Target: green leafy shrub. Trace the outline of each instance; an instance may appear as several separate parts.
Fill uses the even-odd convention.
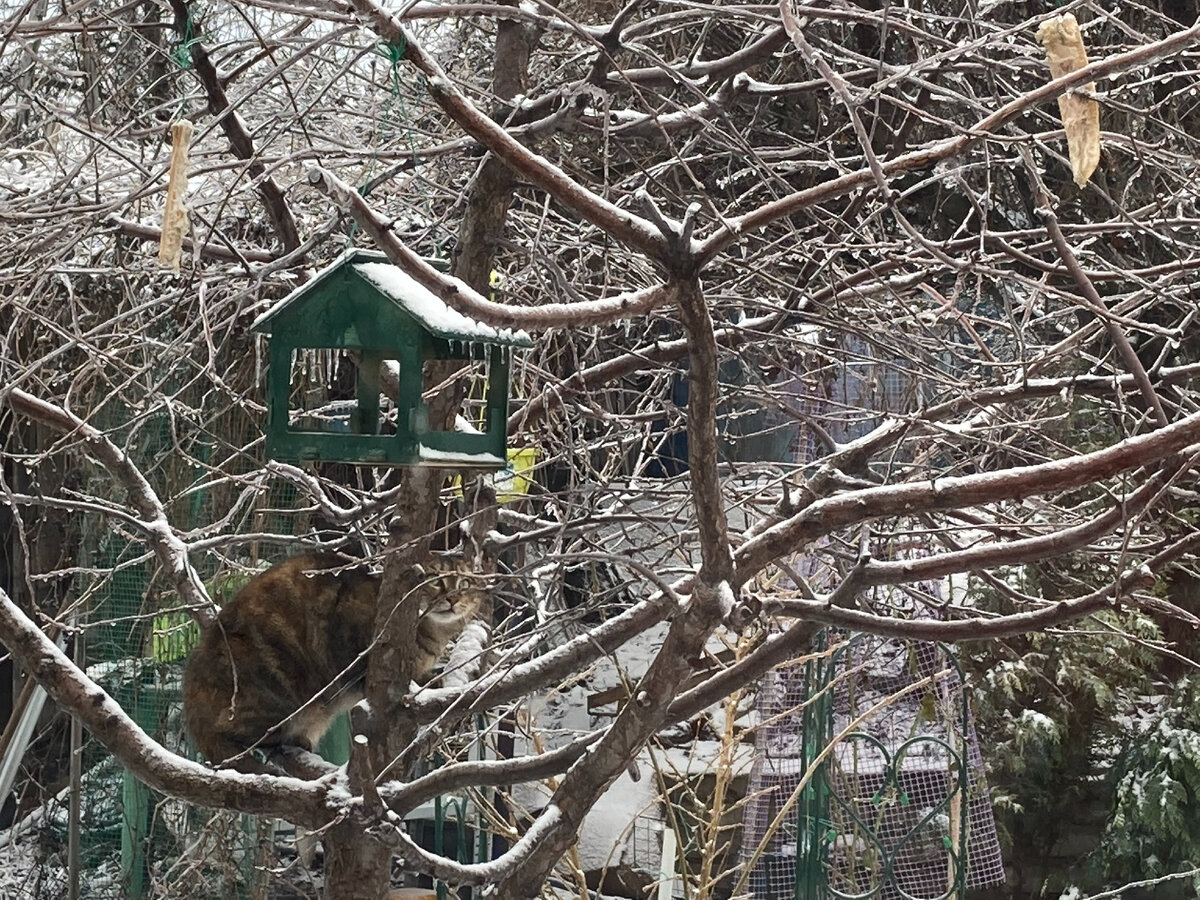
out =
[[[1012,897],[1037,896],[1064,888],[1073,881],[1088,889],[1099,887],[1102,863],[1093,851],[1112,801],[1112,783],[1104,777],[1128,742],[1130,726],[1154,692],[1159,659],[1149,645],[1160,637],[1156,623],[1137,609],[1128,607],[1098,614],[1064,631],[1028,634],[998,642],[962,645],[962,659],[974,687],[973,707],[1000,833],[1012,876]],[[1053,598],[1065,583],[1106,577],[1099,567],[1077,559],[1051,569],[1030,567],[1008,573],[1008,583],[1023,593]],[[981,608],[999,612],[1012,611],[1011,601],[997,591],[978,591],[974,601]]]
[[[1130,724],[1128,738],[1110,773],[1113,787],[1113,814],[1095,857],[1109,880],[1116,884],[1194,869],[1200,864],[1200,681],[1186,677],[1160,706]],[[1200,894],[1200,876],[1192,876],[1193,889]]]

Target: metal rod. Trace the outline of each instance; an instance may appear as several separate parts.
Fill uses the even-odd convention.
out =
[[[78,900],[79,896],[81,855],[80,851],[81,827],[82,751],[82,724],[78,717],[71,716],[69,773],[70,785],[68,816],[68,900]],[[83,631],[75,627],[73,660],[81,670],[86,666]],[[73,616],[73,624],[77,624],[77,618]]]

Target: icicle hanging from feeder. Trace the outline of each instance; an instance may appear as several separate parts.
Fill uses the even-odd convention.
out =
[[[1090,82],[1058,97],[1058,103],[1068,143],[1068,151],[1074,180],[1079,187],[1084,186],[1098,164],[1100,151],[1099,107],[1095,98],[1083,95],[1094,93],[1096,84]],[[1074,16],[1069,13],[1045,20],[1038,28],[1037,35],[1047,54],[1051,77],[1055,79],[1086,66],[1088,59],[1078,24]]]
[[[164,212],[158,259],[159,263],[178,273],[180,269],[180,260],[183,238],[188,228],[188,214],[184,199],[187,188],[187,172],[189,147],[194,128],[189,120],[181,120],[171,124],[172,144],[166,201]]]

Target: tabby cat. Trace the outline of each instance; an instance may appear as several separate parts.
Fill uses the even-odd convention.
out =
[[[332,553],[312,551],[284,560],[252,578],[222,610],[189,657],[183,684],[183,709],[187,728],[199,750],[216,765],[256,747],[267,751],[289,745],[311,750],[335,717],[362,699],[366,664],[362,656],[372,642],[380,577]],[[435,556],[406,572],[402,596],[415,594],[419,612],[415,671],[420,681],[427,677],[448,642],[455,638],[478,610],[484,591],[473,582],[468,565],[459,557]],[[245,754],[230,765],[244,771],[263,771],[263,767]]]

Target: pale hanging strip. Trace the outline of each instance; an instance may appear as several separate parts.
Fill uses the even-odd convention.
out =
[[[1075,183],[1081,188],[1085,185],[1098,164],[1100,151],[1099,106],[1094,97],[1095,83],[1088,83],[1059,96],[1058,103],[1068,143],[1068,151]],[[1036,34],[1046,51],[1052,79],[1055,79],[1086,66],[1088,59],[1079,27],[1074,15],[1068,13],[1043,21]]]
[[[183,239],[188,227],[188,214],[184,199],[187,189],[188,152],[194,128],[189,120],[179,120],[171,125],[172,143],[166,202],[164,212],[158,259],[159,263],[178,273],[180,269],[180,259]]]

